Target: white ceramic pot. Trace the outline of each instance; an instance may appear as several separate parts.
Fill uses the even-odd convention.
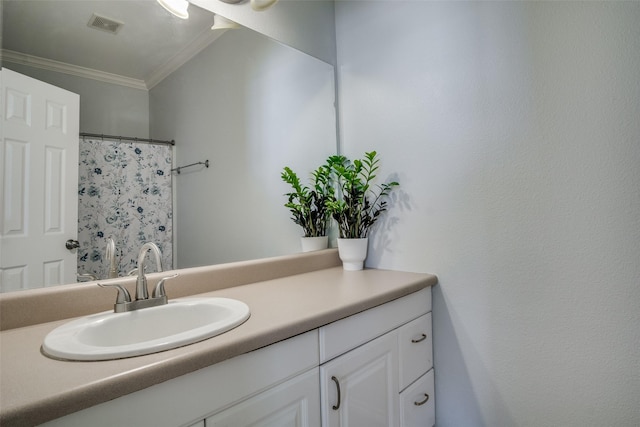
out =
[[[364,260],[366,259],[368,246],[368,238],[347,238],[349,239],[337,238],[339,256],[343,263],[344,270],[354,271],[357,270],[362,270],[364,266]]]
[[[308,252],[320,250],[328,248],[328,236],[322,236],[318,237],[302,237],[301,240],[302,252]]]

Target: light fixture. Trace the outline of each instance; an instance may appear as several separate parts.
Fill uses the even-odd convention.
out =
[[[214,23],[210,30],[234,29],[241,28],[239,24],[224,17],[218,14],[214,14]]]
[[[253,10],[258,11],[262,11],[266,10],[275,4],[278,0],[250,0],[250,3]]]
[[[189,2],[186,0],[157,0],[160,5],[168,11],[174,15],[182,19],[186,19],[189,17],[188,10]]]

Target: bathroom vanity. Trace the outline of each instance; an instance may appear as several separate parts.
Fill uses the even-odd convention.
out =
[[[228,426],[257,425],[359,426],[434,425],[434,404],[431,336],[431,289],[438,280],[433,275],[380,270],[344,271],[334,249],[316,253],[184,270],[167,291],[170,299],[194,295],[232,298],[245,302],[251,309],[251,316],[245,323],[226,333],[185,347],[132,358],[94,362],[77,362],[54,360],[41,354],[40,346],[46,334],[70,319],[64,318],[2,330],[0,361],[0,425],[106,425]],[[0,309],[18,310],[15,304],[24,304],[13,296],[0,301]]]

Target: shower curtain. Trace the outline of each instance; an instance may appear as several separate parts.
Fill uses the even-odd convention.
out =
[[[172,146],[115,140],[83,138],[80,142],[78,205],[78,240],[80,244],[78,251],[78,274],[90,274],[99,279],[107,278],[110,266],[106,258],[107,239],[111,237],[115,241],[117,269],[121,277],[137,267],[137,254],[144,242],[155,242],[161,250],[163,269],[172,269]],[[147,263],[151,269],[155,262]]]

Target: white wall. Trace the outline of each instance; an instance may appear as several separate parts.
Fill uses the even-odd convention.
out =
[[[293,223],[284,205],[286,198],[283,194],[289,190],[280,177],[283,167],[290,166],[303,178],[336,151],[334,70],[332,66],[247,29],[226,32],[214,43],[150,91],[151,119],[151,135],[176,140],[175,166],[210,160],[210,168],[195,167],[174,176],[177,199],[174,212],[176,216],[177,264],[180,268],[286,254],[300,251],[301,228]]]
[[[401,186],[382,231],[378,229],[370,249],[369,266],[438,274],[441,283],[434,290],[434,316],[437,426],[640,426],[640,135],[640,2],[483,2],[336,1],[336,14],[342,142],[345,154],[353,157],[377,148],[384,162],[381,177],[397,173]]]
[[[73,92],[80,95],[80,131],[83,132],[144,138],[149,138],[149,98],[147,90],[141,90],[46,70],[13,63],[5,61],[4,66],[12,70]]]

